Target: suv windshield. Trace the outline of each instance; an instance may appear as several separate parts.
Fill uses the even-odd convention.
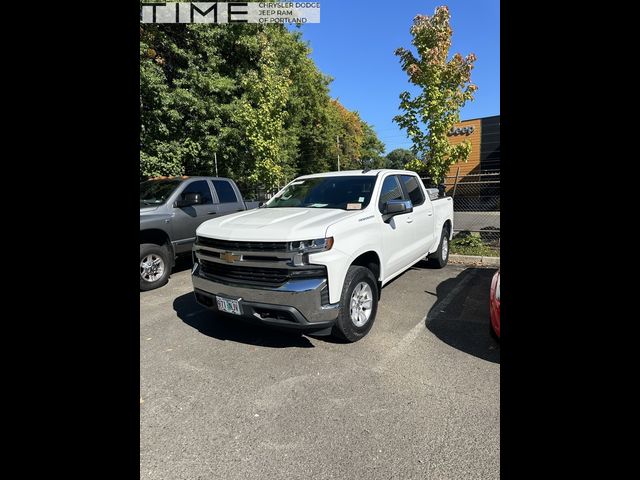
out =
[[[319,177],[295,180],[265,205],[266,208],[298,207],[317,208],[325,208],[349,210],[358,210],[363,209],[370,203],[373,187],[376,180],[375,176],[361,176],[347,176]]]
[[[179,179],[164,179],[160,180],[151,180],[140,183],[140,206],[159,205],[165,203],[167,199],[180,184],[183,181]]]

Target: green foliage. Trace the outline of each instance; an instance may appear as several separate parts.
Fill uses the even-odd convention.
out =
[[[454,246],[478,247],[484,245],[484,244],[480,235],[478,232],[463,231],[458,234],[452,240],[450,245]]]
[[[334,155],[335,161],[332,170],[337,170],[337,155],[340,154],[340,164],[342,170],[356,169],[361,168],[360,156],[363,139],[363,126],[358,114],[347,109],[336,100],[330,102],[329,122],[334,148]]]
[[[476,56],[472,53],[463,58],[458,52],[448,61],[452,33],[449,10],[445,5],[436,8],[433,16],[417,15],[410,30],[413,38],[412,43],[417,52],[417,56],[405,48],[398,48],[395,53],[399,56],[403,70],[407,73],[410,82],[420,88],[421,92],[412,98],[408,91],[400,93],[400,108],[404,113],[393,118],[407,132],[413,142],[412,150],[418,159],[426,164],[426,173],[437,183],[441,182],[451,164],[466,160],[471,151],[470,142],[463,142],[456,145],[450,145],[446,134],[459,119],[459,111],[466,102],[473,99],[473,94],[478,88],[471,82],[471,72]]]
[[[401,148],[397,148],[389,153],[386,157],[385,162],[385,168],[398,169],[405,169],[407,164],[411,164],[412,161],[416,160],[416,158],[412,151],[405,149]]]
[[[256,37],[261,53],[261,59],[258,69],[250,71],[240,80],[246,94],[239,100],[238,127],[247,144],[248,152],[255,163],[253,170],[249,176],[249,181],[254,184],[261,183],[271,190],[285,181],[284,159],[286,160],[285,130],[284,126],[288,113],[285,109],[289,95],[289,86],[291,82],[288,69],[280,69],[276,61],[276,55],[267,35],[261,32]]]
[[[472,247],[456,245],[451,245],[451,253],[459,255],[481,256],[490,257],[499,257],[500,253],[499,249],[486,245],[476,246],[478,247]]]
[[[499,249],[485,244],[479,232],[461,231],[450,241],[451,253],[465,255],[492,256],[500,256]]]
[[[385,146],[383,142],[379,140],[371,125],[367,124],[366,122],[362,122],[363,138],[361,149],[360,157],[362,164],[362,168],[378,169],[385,167],[386,159],[383,155],[385,148]]]
[[[414,159],[405,164],[404,169],[416,172],[419,176],[423,177],[428,175],[427,165],[423,162],[419,160],[414,158]]]
[[[336,170],[338,152],[343,167],[361,168],[362,161],[376,162],[381,145],[374,132],[366,126],[357,113],[351,112],[329,96],[330,78],[322,74],[309,56],[310,48],[301,38],[300,32],[290,32],[281,25],[244,25],[157,24],[140,26],[140,179],[161,175],[210,175],[215,173],[214,153],[217,153],[219,175],[233,178],[245,189],[261,186],[270,191],[300,174]]]

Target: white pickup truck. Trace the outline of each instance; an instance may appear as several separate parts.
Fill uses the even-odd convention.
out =
[[[196,298],[199,303],[216,311],[269,325],[301,330],[319,335],[335,334],[352,343],[369,333],[375,319],[382,287],[426,256],[435,267],[446,266],[453,229],[453,203],[451,197],[437,198],[437,191],[427,190],[415,172],[383,169],[333,172],[303,176],[292,181],[261,207],[206,221],[198,227],[193,251],[194,263],[192,278]]]

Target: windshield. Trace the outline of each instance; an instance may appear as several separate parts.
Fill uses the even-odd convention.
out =
[[[179,179],[164,179],[160,180],[151,180],[140,183],[140,207],[144,206],[159,205],[165,203],[168,198],[182,181]]]
[[[266,208],[298,207],[317,208],[325,208],[349,210],[358,210],[366,208],[370,201],[376,176],[347,176],[319,177],[295,180],[265,205]]]

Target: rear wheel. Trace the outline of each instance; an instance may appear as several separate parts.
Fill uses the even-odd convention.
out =
[[[348,271],[345,280],[340,301],[340,311],[333,330],[333,334],[350,342],[355,342],[366,336],[372,327],[377,311],[378,298],[377,281],[373,274],[368,268],[360,266],[351,266]]]
[[[156,244],[140,244],[140,291],[148,291],[157,288],[167,283],[171,268],[169,260],[169,253],[167,248]]]
[[[428,256],[429,264],[437,268],[442,268],[447,265],[449,256],[449,231],[447,228],[443,228],[441,236],[440,243],[437,250]]]

